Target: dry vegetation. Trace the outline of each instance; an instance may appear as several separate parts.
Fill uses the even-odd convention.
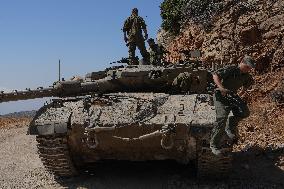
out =
[[[268,73],[260,76],[255,76],[256,83],[253,87],[251,92],[247,96],[248,101],[250,101],[251,116],[242,122],[239,127],[241,137],[240,146],[242,148],[248,144],[254,146],[258,146],[263,149],[270,148],[274,149],[277,148],[284,148],[284,107],[281,105],[271,101],[270,94],[275,88],[279,88],[280,81],[284,74],[284,70],[281,71]]]
[[[4,129],[17,128],[21,127],[26,126],[30,123],[31,119],[32,118],[18,117],[20,118],[4,117],[0,117],[0,129]]]

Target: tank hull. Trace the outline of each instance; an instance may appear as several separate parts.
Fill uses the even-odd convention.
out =
[[[51,155],[44,151],[39,153],[43,161],[56,175],[63,176],[70,172],[71,176],[75,175],[74,167],[79,168],[89,163],[97,162],[103,160],[125,160],[136,161],[159,160],[175,160],[181,163],[198,162],[198,167],[200,175],[222,176],[227,174],[231,167],[231,155],[216,157],[212,154],[209,146],[210,134],[212,129],[216,123],[216,116],[214,107],[211,96],[207,94],[177,95],[171,95],[163,93],[114,93],[103,96],[65,99],[55,100],[41,109],[32,122],[29,130],[30,134],[38,135],[44,141],[57,136],[63,137],[67,147],[64,158],[61,152],[58,154],[57,149],[63,147],[56,147]],[[47,158],[59,156],[67,163],[62,167],[58,167],[56,162],[54,167],[49,164],[55,160]],[[230,153],[233,146],[229,144],[223,147]],[[57,145],[57,141],[49,141],[52,146]],[[41,140],[38,145],[41,146]]]
[[[215,122],[215,112],[209,95],[170,95],[162,93],[118,93],[98,98],[83,99],[76,101],[66,101],[59,108],[54,104],[42,111],[33,122],[33,124],[30,128],[31,134],[49,135],[52,133],[39,133],[43,130],[47,130],[52,125],[66,125],[66,132],[69,139],[68,141],[70,149],[74,155],[78,154],[86,162],[93,162],[104,159],[129,160],[137,161],[154,160],[174,159],[181,162],[187,162],[196,158],[197,154],[197,149],[196,142],[201,137],[207,138]],[[50,130],[56,134],[62,133],[65,129],[52,129]],[[51,116],[56,119],[50,120]],[[52,120],[55,123],[51,124]]]

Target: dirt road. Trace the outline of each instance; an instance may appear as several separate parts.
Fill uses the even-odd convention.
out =
[[[62,180],[57,180],[45,170],[37,154],[35,137],[26,135],[27,127],[19,125],[11,128],[0,128],[0,188],[95,188],[99,189],[116,188],[136,188],[153,188],[157,189],[162,188],[205,188],[284,188],[284,170],[281,170],[281,162],[278,158],[283,157],[283,148],[275,151],[256,153],[257,149],[251,149],[246,152],[236,152],[234,156],[234,170],[230,179],[223,181],[214,181],[198,180],[195,175],[192,167],[166,161],[137,163],[131,162],[106,162],[97,164],[92,166],[80,176],[72,179]]]

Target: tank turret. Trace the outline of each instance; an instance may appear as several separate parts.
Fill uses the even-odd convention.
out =
[[[169,93],[173,91],[173,81],[177,78],[179,74],[186,72],[190,73],[192,78],[192,85],[188,92],[195,93],[201,93],[206,91],[207,81],[207,71],[203,69],[195,69],[190,65],[174,65],[167,67],[159,67],[147,65],[135,65],[131,66],[123,66],[115,67],[112,69],[108,69],[104,71],[88,73],[84,80],[80,80],[60,81],[56,82],[51,86],[46,88],[40,87],[34,90],[28,89],[24,91],[15,91],[8,93],[0,92],[0,102],[7,102],[11,101],[24,100],[47,97],[68,97],[81,96],[91,94],[101,94],[113,92],[162,92]]]

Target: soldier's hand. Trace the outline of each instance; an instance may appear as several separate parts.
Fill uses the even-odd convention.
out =
[[[225,96],[231,91],[225,88],[219,88],[220,91],[223,96]]]
[[[128,39],[125,35],[124,40],[127,44],[128,40]]]
[[[144,37],[146,41],[148,38],[148,34],[144,34],[146,35]]]

